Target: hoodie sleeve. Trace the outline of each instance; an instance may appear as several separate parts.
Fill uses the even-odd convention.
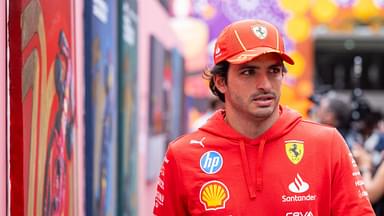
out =
[[[174,157],[172,149],[170,145],[163,162],[163,164],[159,175],[153,212],[157,216],[182,216],[187,215],[182,195],[183,188],[180,174],[177,162]]]
[[[333,177],[332,182],[332,186],[331,215],[336,216],[344,216],[348,215],[361,216],[375,215],[371,205],[362,179],[357,166],[343,138],[335,129],[333,134],[332,150],[333,165],[332,172]]]

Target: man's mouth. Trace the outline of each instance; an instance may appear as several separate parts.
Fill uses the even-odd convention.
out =
[[[252,100],[257,103],[258,106],[270,106],[275,98],[274,96],[270,94],[265,94],[267,95],[259,95],[253,98]]]

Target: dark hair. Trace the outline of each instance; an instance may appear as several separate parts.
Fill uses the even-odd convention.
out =
[[[226,61],[222,61],[218,63],[212,68],[212,69],[204,71],[203,78],[209,80],[209,87],[212,93],[216,96],[223,102],[225,102],[225,98],[224,94],[219,91],[215,84],[214,79],[215,76],[219,76],[219,77],[223,78],[224,82],[227,83],[228,71],[230,63]]]
[[[215,97],[216,98],[214,98],[210,100],[208,105],[209,105],[210,110],[217,110],[217,109],[222,107],[223,104],[222,101]]]
[[[342,129],[349,129],[350,127],[350,117],[351,109],[349,105],[349,104],[338,98],[330,98],[329,100],[328,109],[332,112],[333,112],[337,121],[337,123],[336,127]]]

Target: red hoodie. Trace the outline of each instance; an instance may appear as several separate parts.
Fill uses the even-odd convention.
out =
[[[216,112],[202,128],[195,132],[181,137],[170,144],[161,170],[155,200],[154,214],[159,216],[208,215],[225,215],[241,216],[250,215],[273,216],[323,216],[332,215],[349,216],[374,215],[358,169],[343,139],[336,129],[307,121],[302,120],[299,114],[288,109],[280,107],[281,115],[277,122],[259,137],[255,139],[250,139],[242,135],[229,126],[224,120],[224,110]]]

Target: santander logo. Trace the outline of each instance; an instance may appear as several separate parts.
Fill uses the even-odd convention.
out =
[[[294,182],[290,183],[289,186],[289,190],[294,193],[301,193],[306,192],[309,188],[309,184],[304,181],[298,173],[294,180]]]
[[[297,174],[293,182],[288,185],[288,188],[290,192],[295,193],[294,195],[282,195],[282,201],[283,203],[292,202],[312,202],[316,200],[317,199],[317,195],[313,194],[297,195],[297,194],[301,194],[308,191],[309,189],[309,184],[303,180],[299,174]],[[303,215],[296,212],[289,212],[293,216],[298,216]],[[309,214],[302,214],[305,216],[310,215],[308,216],[312,216],[312,215],[308,213]],[[289,215],[288,213],[286,214]]]

